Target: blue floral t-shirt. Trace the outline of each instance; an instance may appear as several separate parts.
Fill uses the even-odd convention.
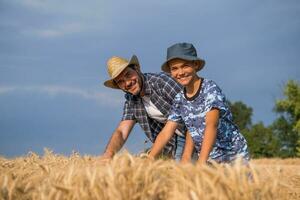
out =
[[[183,90],[177,94],[173,102],[173,103],[168,120],[179,122],[183,120],[193,139],[197,152],[200,153],[202,143],[204,135],[205,125],[205,119],[207,112],[214,108],[219,109],[220,113],[219,121],[217,129],[217,135],[215,143],[211,152],[209,158],[219,162],[231,162],[238,156],[240,156],[247,160],[250,159],[246,140],[239,131],[236,125],[233,123],[232,114],[226,102],[225,96],[214,81],[206,79],[202,79],[200,88],[193,98],[188,98]]]

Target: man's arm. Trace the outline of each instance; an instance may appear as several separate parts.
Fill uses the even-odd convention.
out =
[[[213,109],[207,113],[206,116],[206,125],[204,133],[204,136],[200,153],[199,158],[197,163],[201,165],[201,164],[205,164],[208,158],[216,139],[218,123],[219,119],[219,110],[217,109]]]
[[[185,142],[184,150],[182,155],[181,162],[182,163],[186,163],[190,162],[194,149],[194,143],[189,131],[187,131],[185,139],[186,139]]]
[[[159,154],[167,143],[171,138],[174,134],[175,131],[177,127],[177,123],[173,121],[167,121],[167,122],[162,130],[158,135],[156,138],[155,142],[149,154],[150,159],[151,158],[154,158],[159,155]]]
[[[135,124],[135,120],[125,120],[121,121],[116,129],[112,135],[109,142],[106,147],[105,151],[101,157],[101,158],[106,159],[111,159],[114,155],[116,153],[122,148],[128,137],[131,131]]]

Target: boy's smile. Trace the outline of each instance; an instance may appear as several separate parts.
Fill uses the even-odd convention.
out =
[[[180,59],[173,59],[168,62],[168,64],[170,68],[170,72],[172,77],[183,86],[186,87],[187,87],[193,83],[197,78],[197,67],[198,67],[196,63],[191,61],[187,61]]]

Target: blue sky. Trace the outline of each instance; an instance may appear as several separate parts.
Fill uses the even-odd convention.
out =
[[[187,1],[165,0],[140,1],[136,0],[121,1],[37,0],[1,0],[0,6],[0,155],[9,156],[25,155],[30,150],[41,154],[45,146],[57,153],[68,154],[75,150],[82,154],[91,154],[96,155],[102,152],[111,134],[120,120],[122,112],[123,94],[119,91],[106,88],[102,84],[108,77],[106,70],[106,62],[109,57],[116,55],[128,58],[135,54],[139,57],[143,72],[158,72],[165,59],[167,47],[177,42],[192,42],[197,49],[199,56],[206,60],[206,65],[199,75],[213,80],[219,84],[230,101],[241,100],[254,109],[253,122],[263,121],[267,126],[277,117],[272,111],[275,100],[282,97],[282,88],[288,79],[299,80],[300,74],[300,2],[296,0],[283,1],[279,0],[242,1],[234,0]],[[138,152],[143,149],[145,136],[140,128],[136,126],[126,146],[131,152]]]

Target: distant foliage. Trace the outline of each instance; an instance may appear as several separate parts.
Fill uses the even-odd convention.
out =
[[[230,101],[228,102],[232,112],[235,123],[239,128],[241,130],[249,129],[251,127],[252,123],[252,122],[251,118],[253,113],[253,109],[245,104],[243,102],[239,101],[232,103]]]
[[[233,116],[233,120],[247,140],[250,152],[253,158],[268,157],[274,157],[278,156],[278,152],[280,148],[278,139],[273,133],[272,129],[269,127],[265,127],[262,121],[256,124],[252,124],[252,119],[253,109],[242,102],[238,100],[238,102],[229,103]]]
[[[280,148],[278,139],[273,133],[271,128],[269,127],[265,127],[263,123],[259,122],[260,123],[255,124],[248,130],[244,130],[244,134],[247,139],[250,150],[251,155],[256,158],[265,157],[269,158],[270,157],[276,157],[278,156],[278,152]]]
[[[280,115],[271,125],[266,127],[262,122],[256,124],[252,124],[252,113],[253,109],[240,101],[236,102],[228,102],[233,114],[233,119],[247,140],[252,157],[256,158],[265,157],[300,157],[300,85],[295,81],[291,80],[284,86],[284,99],[278,100],[275,103],[274,111]]]
[[[291,80],[289,80],[284,89],[284,93],[285,99],[277,100],[274,108],[275,112],[279,113],[280,117],[274,122],[273,127],[274,130],[280,138],[282,142],[282,150],[287,150],[290,156],[300,156],[300,86],[298,82]]]

